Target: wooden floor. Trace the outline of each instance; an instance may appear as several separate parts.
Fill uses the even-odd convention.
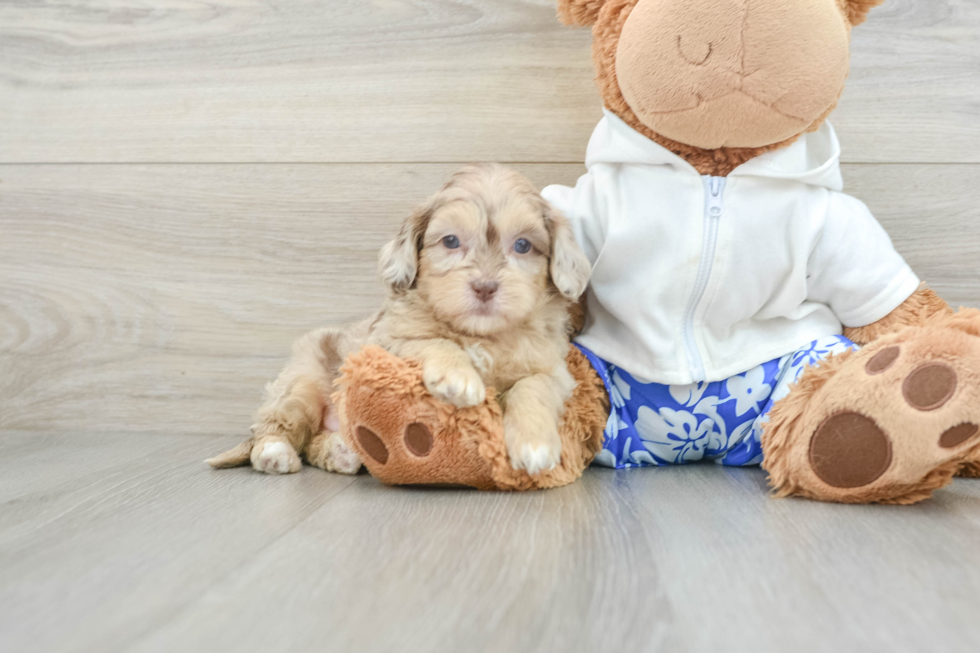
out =
[[[309,468],[291,477],[266,477],[247,469],[213,471],[200,460],[235,440],[202,436],[7,432],[0,437],[0,651],[449,651],[964,651],[980,651],[980,481],[959,480],[928,503],[912,507],[852,507],[768,498],[761,471],[707,466],[620,472],[592,468],[579,483],[554,491],[514,494],[436,489],[389,489],[368,476],[344,477]]]
[[[558,26],[552,0],[61,0],[0,2],[0,651],[291,651],[835,651],[980,651],[980,482],[957,481],[930,501],[911,508],[850,507],[768,499],[762,472],[701,467],[614,472],[596,469],[568,489],[517,495],[385,488],[369,477],[346,478],[308,469],[290,478],[267,478],[247,470],[211,471],[202,459],[244,438],[263,385],[280,367],[294,338],[308,329],[370,313],[382,297],[375,278],[376,252],[406,215],[464,161],[499,159],[541,184],[574,182],[600,110],[590,59],[589,32]],[[853,71],[833,122],[842,140],[846,190],[867,203],[917,272],[954,305],[980,306],[980,0],[888,0],[853,34]]]

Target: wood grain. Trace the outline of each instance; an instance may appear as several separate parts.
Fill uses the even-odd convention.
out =
[[[980,603],[980,482],[959,480],[928,502],[910,508],[854,507],[768,500],[762,472],[705,466],[620,472],[591,470],[572,487],[527,495],[385,488],[369,477],[340,477],[309,469],[290,477],[269,478],[245,469],[215,472],[201,461],[244,437],[263,384],[279,370],[293,338],[310,328],[360,317],[379,305],[375,253],[404,217],[463,160],[513,161],[538,184],[574,182],[599,111],[586,31],[561,28],[554,17],[554,0],[159,0],[9,0],[0,8],[0,651],[108,651],[633,651],[977,651],[980,643],[975,607]],[[868,203],[914,268],[953,304],[980,306],[980,191],[980,3],[976,0],[890,0],[853,34],[853,72],[834,121],[844,146],[848,191]]]
[[[601,110],[593,83],[588,30],[571,30],[557,24],[553,0],[331,0],[328,4],[282,0],[166,0],[149,4],[111,0],[66,0],[56,3],[7,2],[0,4],[0,162],[373,162],[497,160],[515,162],[577,162],[583,160],[586,143]],[[853,73],[835,119],[849,162],[980,162],[980,4],[974,0],[890,0],[853,34]]]
[[[36,434],[5,431],[0,437],[5,452],[0,467],[0,587],[0,651],[117,651],[180,612],[182,606],[198,597],[217,580],[229,575],[358,479],[330,474],[302,474],[281,478],[270,487],[268,477],[255,473],[227,477],[206,467],[203,458],[233,443],[234,439],[171,435],[154,437],[138,434],[87,437],[69,433]]]
[[[49,652],[294,651],[524,651],[587,652],[657,650],[685,653],[866,650],[970,652],[980,647],[980,631],[974,607],[980,599],[980,481],[962,479],[915,507],[854,507],[767,498],[763,472],[704,465],[615,471],[590,468],[580,482],[559,490],[515,494],[451,490],[386,488],[368,476],[341,477],[310,468],[292,477],[267,477],[247,469],[207,470],[200,458],[231,443],[230,438],[134,434],[0,433],[0,480],[14,475],[18,482],[0,485],[0,650]]]
[[[375,310],[382,298],[375,271],[377,248],[393,235],[404,216],[456,168],[453,164],[429,165],[211,165],[0,166],[0,350],[0,428],[86,432],[245,433],[265,382],[276,375],[294,338],[315,326],[351,320]],[[973,190],[980,185],[980,166],[847,166],[849,190],[868,202],[913,267],[951,303],[980,306],[980,266],[974,228],[978,216]],[[582,167],[551,164],[520,166],[537,183],[573,183]]]
[[[742,650],[779,651],[925,651],[929,650],[972,651],[980,644],[980,630],[970,626],[969,607],[980,593],[980,555],[970,543],[976,535],[980,485],[958,481],[928,502],[912,507],[844,506],[793,500],[771,500],[766,494],[765,474],[757,470],[702,468],[692,475],[689,468],[671,468],[666,479],[637,470],[618,481],[628,488],[661,569],[660,577],[674,607],[675,629],[686,634],[685,640],[693,651]]]

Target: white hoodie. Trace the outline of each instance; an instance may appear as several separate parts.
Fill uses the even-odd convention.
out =
[[[916,291],[920,281],[894,248],[889,237],[862,202],[842,193],[839,140],[829,123],[788,147],[761,155],[736,168],[727,178],[701,176],[688,162],[635,131],[608,110],[589,143],[586,163],[588,170],[575,187],[549,186],[543,196],[567,216],[593,266],[586,328],[577,341],[600,357],[651,383],[680,384],[725,379],[787,354],[821,337],[842,333],[842,326],[864,326],[885,317]]]

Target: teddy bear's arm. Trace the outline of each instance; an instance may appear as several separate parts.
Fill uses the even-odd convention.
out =
[[[568,327],[569,335],[573,338],[581,334],[585,327],[587,310],[587,299],[584,293],[577,302],[572,303],[569,307],[569,322]]]
[[[939,316],[951,315],[953,311],[945,301],[923,283],[913,295],[884,318],[867,326],[852,328],[845,328],[844,335],[852,341],[859,345],[865,345],[883,336],[909,326],[920,326]]]

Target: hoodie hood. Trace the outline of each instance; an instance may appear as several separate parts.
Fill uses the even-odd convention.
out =
[[[830,122],[825,122],[816,132],[806,133],[790,146],[765,153],[739,166],[728,176],[733,177],[759,177],[783,180],[791,180],[840,192],[844,188],[840,167],[840,143]],[[686,174],[701,175],[686,160],[637,132],[609,110],[604,109],[604,116],[593,133],[587,149],[586,167],[596,164],[666,165]]]

